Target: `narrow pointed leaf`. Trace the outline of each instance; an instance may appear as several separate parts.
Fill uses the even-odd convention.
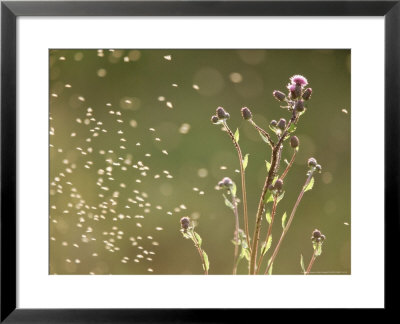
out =
[[[263,256],[267,253],[271,246],[272,242],[272,235],[270,235],[268,239],[267,244],[265,244],[265,241],[263,244],[261,249],[261,253]]]
[[[286,225],[287,213],[285,212],[282,217],[282,228],[284,229]]]
[[[270,209],[267,209],[266,212],[266,219],[269,225],[271,222],[271,213]]]
[[[242,161],[243,165],[243,169],[245,170],[248,164],[248,158],[249,154],[246,154],[244,158],[243,159],[243,163]]]
[[[304,192],[306,192],[312,189],[314,184],[314,177],[312,177],[310,181],[306,187],[304,188]]]
[[[271,275],[272,273],[273,264],[272,263],[268,271],[268,274]],[[268,262],[268,266],[269,266],[271,262],[271,257]]]
[[[234,137],[236,142],[239,142],[239,136],[240,138],[238,127],[235,132]]]
[[[231,209],[234,210],[234,207],[230,200],[224,195],[223,195],[226,206],[227,206]]]
[[[305,269],[303,257],[302,253],[300,259],[300,265],[304,275],[305,271],[306,273]]]
[[[198,243],[199,247],[201,247],[202,241],[202,239],[198,233],[194,232],[194,235]]]
[[[206,269],[204,269],[208,271],[209,269],[209,261],[208,256],[205,251],[201,251],[203,252],[203,256]]]

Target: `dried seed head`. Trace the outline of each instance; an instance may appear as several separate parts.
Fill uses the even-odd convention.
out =
[[[308,166],[311,167],[316,167],[317,163],[316,159],[314,158],[309,158],[308,161]]]
[[[219,119],[218,116],[214,115],[211,117],[212,124],[213,123],[215,124],[218,123]]]
[[[223,107],[218,107],[216,110],[216,114],[219,119],[225,119],[226,117],[226,112]]]
[[[189,228],[190,222],[190,218],[185,216],[186,217],[183,217],[180,219],[181,227],[183,230],[187,230]]]
[[[241,110],[242,115],[243,119],[248,120],[252,118],[252,114],[250,110],[246,107],[243,107]]]
[[[283,100],[287,97],[286,96],[283,92],[276,90],[274,91],[273,92],[273,96],[279,101],[285,101]]]
[[[277,127],[282,130],[284,130],[286,127],[286,120],[283,118],[281,118],[277,124]]]
[[[305,100],[309,100],[311,98],[312,90],[311,88],[307,88],[304,92],[302,98]]]
[[[294,109],[299,112],[305,111],[304,110],[304,101],[300,100],[298,100],[295,104]]]
[[[290,144],[292,148],[297,148],[299,145],[299,140],[297,136],[292,136],[290,139]]]
[[[281,191],[283,187],[283,180],[279,179],[277,179],[274,185],[274,189],[278,191]]]

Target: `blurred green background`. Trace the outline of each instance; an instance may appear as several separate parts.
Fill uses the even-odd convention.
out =
[[[311,232],[317,227],[327,237],[322,254],[315,263],[312,271],[330,274],[350,274],[351,265],[350,173],[350,61],[350,50],[51,50],[49,54],[50,78],[50,274],[202,274],[200,259],[192,242],[181,237],[179,219],[188,215],[198,223],[196,229],[203,239],[203,247],[210,259],[210,274],[232,274],[234,216],[224,203],[221,192],[214,187],[225,176],[231,177],[238,185],[238,196],[241,197],[239,167],[236,152],[227,134],[209,121],[217,106],[222,106],[232,115],[228,123],[233,131],[239,128],[242,152],[250,154],[246,175],[250,229],[252,234],[259,196],[266,176],[265,160],[270,160],[270,150],[251,126],[241,118],[240,107],[247,106],[252,110],[255,122],[267,130],[270,120],[291,117],[271,95],[274,89],[285,91],[291,75],[300,74],[306,77],[314,91],[307,110],[301,118],[296,133],[300,140],[300,149],[294,165],[285,181],[285,196],[278,206],[272,244],[273,249],[281,232],[281,217],[286,210],[289,215],[306,177],[307,159],[314,156],[323,167],[322,175],[317,173],[313,190],[305,194],[274,265],[274,274],[301,274],[300,253],[307,264],[312,254]],[[238,273],[247,274],[247,263],[242,261]],[[290,160],[291,150],[285,147],[282,157]],[[266,234],[266,221],[263,217],[262,240]],[[242,222],[242,204],[238,208]]]

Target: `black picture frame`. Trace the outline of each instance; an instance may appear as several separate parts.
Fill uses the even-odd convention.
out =
[[[396,308],[396,299],[392,297],[398,282],[394,260],[398,256],[396,240],[399,236],[400,195],[399,190],[399,163],[400,147],[399,143],[400,109],[400,0],[394,1],[125,1],[121,2],[103,1],[2,1],[1,6],[1,316],[0,321],[7,323],[80,323],[99,322],[103,323],[182,322],[234,322],[244,314],[257,317],[269,310],[216,309],[212,310],[176,309],[21,309],[16,307],[17,294],[16,289],[16,214],[17,210],[16,191],[16,142],[16,113],[16,57],[17,31],[16,19],[20,16],[384,16],[385,24],[385,189],[385,310]],[[374,189],[373,181],[373,165],[371,168],[371,196]],[[371,92],[371,85],[366,84],[366,89]]]

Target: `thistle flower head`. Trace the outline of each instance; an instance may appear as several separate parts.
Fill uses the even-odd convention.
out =
[[[308,161],[308,166],[311,167],[316,167],[317,163],[316,159],[314,158],[309,158]]]
[[[315,229],[312,234],[311,238],[312,242],[317,243],[321,243],[326,239],[325,235],[324,235],[317,229]]]
[[[241,112],[243,119],[248,120],[252,118],[252,114],[250,110],[247,107],[243,107],[241,110]]]
[[[282,190],[283,186],[283,180],[279,179],[277,179],[274,185],[274,189],[278,191],[278,192]]]
[[[212,124],[213,123],[215,124],[218,123],[219,119],[218,116],[214,115],[211,117]]]
[[[182,229],[186,231],[189,227],[190,223],[190,218],[185,216],[184,218],[183,216],[180,220],[181,226]]]
[[[312,92],[312,88],[307,88],[304,92],[302,98],[305,100],[309,100],[311,97]]]
[[[304,111],[305,107],[304,109],[304,101],[302,100],[298,100],[295,104],[294,108],[297,112],[301,112]]]
[[[299,145],[299,140],[297,136],[292,136],[290,139],[290,144],[292,148],[297,148]]]
[[[284,130],[286,127],[286,120],[283,118],[281,118],[277,124],[277,127],[282,130]]]
[[[216,110],[216,116],[220,119],[224,119],[226,118],[226,114],[227,114],[223,107],[218,107]]]
[[[290,78],[291,83],[303,86],[307,85],[308,83],[307,79],[304,76],[300,75],[295,75]]]
[[[274,91],[273,92],[273,96],[279,101],[285,101],[283,100],[287,97],[286,96],[283,92],[276,90]]]

